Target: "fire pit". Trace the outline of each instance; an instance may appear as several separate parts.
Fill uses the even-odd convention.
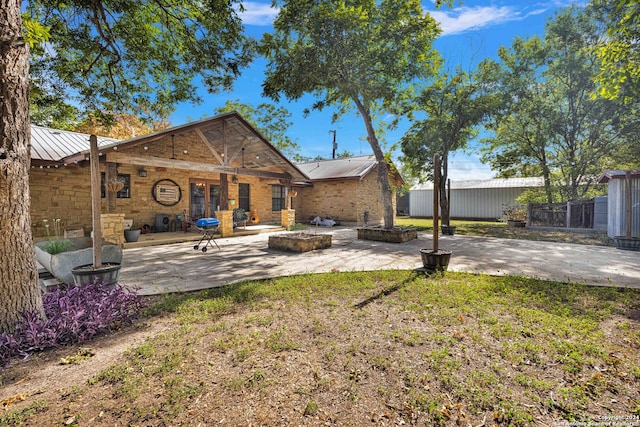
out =
[[[305,233],[289,233],[269,236],[268,246],[271,249],[281,250],[293,252],[306,252],[319,249],[323,249],[331,247],[332,240],[331,235],[325,234],[317,235]]]

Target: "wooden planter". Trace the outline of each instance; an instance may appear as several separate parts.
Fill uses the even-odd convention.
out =
[[[306,252],[319,249],[323,249],[331,247],[332,241],[332,235],[314,235],[303,233],[296,233],[292,234],[275,235],[269,236],[268,247],[271,249],[281,250],[293,252]]]
[[[640,251],[640,237],[635,237],[615,236],[614,241],[617,249],[626,250],[636,251]]]
[[[94,268],[92,264],[78,266],[72,269],[73,280],[76,285],[80,286],[94,283],[95,282],[104,284],[108,286],[116,286],[121,267],[121,263],[105,263],[99,268]]]
[[[454,235],[456,228],[457,227],[453,226],[442,225],[441,227],[441,231],[443,235]]]
[[[442,250],[434,251],[431,249],[420,249],[424,269],[430,273],[438,271],[446,271],[449,263],[452,252],[448,250]]]

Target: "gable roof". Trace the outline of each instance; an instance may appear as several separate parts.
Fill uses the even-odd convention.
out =
[[[614,171],[606,171],[598,178],[598,183],[605,183],[612,179],[625,179],[628,171],[632,179],[640,179],[640,170],[616,170]]]
[[[460,181],[451,181],[451,190],[461,190],[484,189],[515,188],[521,188],[540,187],[544,186],[544,181],[542,177],[518,177],[514,178],[500,178],[484,179]],[[424,184],[419,184],[412,187],[411,190],[433,190],[433,182],[429,182]]]
[[[354,179],[361,179],[377,165],[377,161],[372,154],[367,156],[349,157],[343,158],[324,160],[302,163],[298,163],[297,167],[307,175],[312,180]]]
[[[162,162],[161,166],[187,169],[202,166],[198,162],[153,158],[149,156],[136,156],[125,154],[127,149],[141,145],[154,144],[172,144],[173,137],[179,137],[189,132],[195,132],[202,143],[206,145],[211,155],[218,163],[210,163],[207,170],[215,170],[223,173],[244,174],[302,181],[310,179],[254,128],[236,112],[230,112],[182,125],[176,126],[156,132],[123,140],[98,137],[98,145],[108,161],[152,166]],[[32,161],[42,164],[64,164],[81,162],[87,159],[90,152],[89,135],[33,126],[31,145]]]

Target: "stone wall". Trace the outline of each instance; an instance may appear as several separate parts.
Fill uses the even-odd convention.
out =
[[[333,180],[314,182],[312,187],[303,187],[298,190],[298,196],[293,199],[293,207],[297,210],[297,221],[308,223],[310,219],[316,216],[333,218],[346,225],[364,225],[365,211],[368,211],[368,225],[382,225],[384,220],[381,199],[380,188],[377,181],[377,170],[373,169],[363,179]],[[395,217],[395,189],[392,196]]]
[[[31,168],[30,174],[31,215],[33,237],[44,237],[46,233],[42,220],[46,219],[50,221],[59,217],[62,221],[62,233],[66,229],[83,229],[85,235],[90,235],[92,228],[90,173],[88,165],[73,165],[55,168]],[[138,177],[138,167],[130,165],[119,165],[118,174],[129,174],[131,179],[130,198],[117,198],[114,211],[107,212],[106,198],[102,199],[102,213],[113,213],[124,214],[126,219],[133,219],[133,228],[139,228],[146,224],[154,226],[156,214],[166,214],[173,220],[185,210],[189,213],[189,185],[191,179],[199,179],[218,184],[220,180],[219,174],[161,168],[145,167],[147,177]],[[248,183],[250,187],[250,212],[256,211],[261,223],[273,223],[280,222],[280,212],[271,212],[271,184],[255,177],[239,176],[239,183]],[[180,202],[173,206],[165,206],[156,202],[151,194],[154,183],[162,179],[171,179],[179,185],[182,195]],[[229,180],[229,198],[238,199],[238,186]],[[105,166],[101,164],[101,172]]]
[[[216,173],[171,169],[160,167],[145,167],[147,177],[139,177],[139,165],[118,164],[118,174],[130,174],[130,198],[118,198],[110,210],[104,197],[102,201],[101,213],[124,214],[125,219],[133,219],[133,228],[139,228],[145,225],[154,226],[157,214],[167,215],[173,221],[185,211],[189,212],[189,187],[192,180],[203,180],[213,184],[220,184],[220,175]],[[90,173],[87,161],[58,167],[33,167],[30,172],[31,214],[33,237],[38,238],[46,235],[42,220],[61,219],[63,230],[82,229],[85,235],[90,235],[92,228]],[[294,198],[291,208],[296,211],[296,221],[306,223],[312,216],[333,217],[345,224],[364,225],[364,212],[369,211],[369,225],[382,224],[383,218],[377,177],[375,169],[362,179],[318,181],[311,186],[298,189],[298,196]],[[129,147],[126,152],[138,156],[153,156],[197,162],[218,163],[197,135],[190,133],[176,138],[174,149],[167,142]],[[281,221],[280,211],[272,211],[272,180],[239,175],[238,182],[250,185],[250,208],[248,214],[251,218],[257,215],[261,223],[277,223]],[[165,206],[155,201],[152,194],[153,184],[162,179],[170,179],[177,183],[182,193],[182,199],[174,206]],[[229,199],[238,199],[238,184],[233,184],[229,175]],[[104,172],[105,164],[101,162],[100,169]]]

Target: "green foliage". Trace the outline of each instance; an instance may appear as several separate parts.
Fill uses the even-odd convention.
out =
[[[636,110],[640,96],[640,48],[637,42],[640,37],[640,6],[636,0],[592,0],[592,6],[607,25],[607,37],[598,44],[596,53],[600,61],[600,70],[597,75],[598,93],[602,97],[613,100],[619,99],[623,104],[635,105]]]
[[[46,218],[42,221],[45,228],[46,235],[49,240],[42,247],[43,250],[53,255],[68,251],[74,247],[73,243],[69,240],[60,238],[62,234],[61,225],[61,219],[57,218],[52,220],[53,230],[50,230],[50,226],[49,222]]]
[[[227,100],[225,105],[216,109],[217,114],[234,111],[238,112],[246,120],[253,126],[271,143],[288,157],[294,157],[300,149],[299,145],[294,141],[289,138],[286,134],[287,129],[293,124],[289,120],[292,114],[284,107],[271,104],[266,102],[259,104],[255,107],[249,104],[244,104],[237,100]]]
[[[52,255],[62,253],[68,251],[73,248],[73,244],[70,240],[64,239],[52,239],[47,242],[42,248],[47,252]]]
[[[381,199],[383,206],[385,228],[393,227],[393,209],[385,159],[375,127],[384,127],[375,118],[377,113],[399,112],[399,104],[411,95],[410,82],[429,77],[440,65],[440,58],[431,46],[439,31],[436,22],[429,14],[425,14],[419,0],[347,1],[326,0],[318,2],[307,0],[291,0],[282,2],[279,15],[274,23],[275,33],[264,35],[259,49],[268,61],[263,89],[265,94],[277,101],[283,95],[290,100],[296,100],[307,94],[312,94],[316,99],[311,108],[319,110],[330,105],[335,108],[334,120],[355,108],[366,128],[368,141],[379,163],[378,181],[381,186]]]
[[[63,84],[49,104],[45,94],[39,98],[46,106],[59,105],[62,100],[73,100],[88,111],[133,112],[143,115],[167,117],[176,103],[187,101],[199,102],[195,78],[200,77],[198,82],[212,91],[230,88],[234,79],[253,57],[253,41],[244,35],[242,23],[237,14],[235,2],[197,2],[190,0],[180,0],[167,4],[152,1],[112,0],[98,2],[66,4],[47,0],[30,0],[25,7],[29,25],[35,23],[49,32],[46,48],[34,49],[32,53],[32,69],[37,77],[36,86],[46,94],[52,93],[55,86]]]
[[[445,74],[430,86],[422,90],[421,94],[412,102],[415,109],[427,115],[426,119],[415,121],[400,141],[403,154],[402,160],[412,176],[419,179],[427,177],[433,178],[433,158],[437,153],[441,158],[441,165],[439,173],[440,206],[444,223],[449,224],[449,202],[446,190],[448,176],[448,160],[450,152],[465,148],[468,141],[477,135],[477,126],[488,117],[496,107],[496,102],[499,97],[485,90],[481,80],[477,80],[458,68],[454,74]],[[480,64],[480,71],[484,65]]]
[[[604,36],[598,22],[590,10],[573,7],[564,10],[548,23],[544,38],[516,39],[510,48],[500,49],[500,62],[492,65],[493,72],[484,75],[488,82],[494,82],[496,90],[502,94],[502,107],[489,127],[495,134],[485,140],[483,160],[489,162],[494,170],[500,171],[500,176],[544,176],[547,202],[577,200],[587,196],[595,184],[595,178],[605,169],[615,167],[628,156],[625,149],[636,137],[640,123],[633,119],[633,110],[611,101],[591,96],[596,89],[594,81],[599,70],[593,48]]]

